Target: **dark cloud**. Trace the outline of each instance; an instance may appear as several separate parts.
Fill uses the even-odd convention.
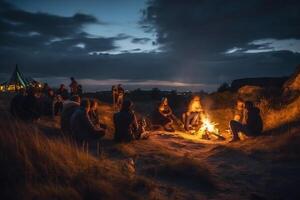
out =
[[[300,39],[300,19],[299,14],[300,2],[291,0],[284,1],[278,0],[249,0],[245,1],[211,0],[153,0],[149,1],[145,10],[141,24],[147,31],[151,31],[157,34],[157,41],[152,41],[148,38],[135,38],[125,34],[109,37],[96,37],[83,31],[86,24],[105,24],[91,15],[77,13],[70,17],[59,16],[47,13],[33,13],[19,9],[4,1],[0,1],[0,73],[9,73],[17,62],[25,72],[35,77],[43,77],[56,76],[99,79],[128,79],[132,81],[155,80],[163,80],[214,85],[237,78],[261,76],[280,76],[290,74],[296,65],[300,63],[300,53],[288,51],[272,51],[267,43],[249,43],[253,41],[269,38],[278,39]],[[146,44],[151,42],[161,48],[162,52],[138,53],[141,49],[123,50],[118,56],[100,53],[118,49],[115,41],[129,39],[133,43]],[[245,53],[246,50],[267,49],[271,52],[257,53]],[[241,48],[234,53],[228,54],[224,53],[233,48]],[[94,51],[94,54],[87,54]]]
[[[149,38],[134,38],[130,41],[133,43],[144,44],[149,42],[150,41],[152,40]]]
[[[157,32],[158,42],[168,50],[175,50],[180,53],[192,55],[196,56],[202,54],[220,53],[230,48],[237,46],[243,46],[254,40],[265,38],[283,39],[288,38],[300,38],[300,1],[294,0],[248,0],[244,1],[212,0],[189,0],[185,1],[177,0],[150,0],[147,7],[144,12],[144,26],[149,29],[155,29]]]
[[[258,45],[249,43],[256,40],[271,38],[279,40],[284,39],[300,39],[300,1],[292,0],[249,0],[245,1],[211,0],[189,0],[185,1],[177,0],[149,0],[146,8],[143,12],[143,19],[141,22],[142,27],[147,31],[157,32],[157,42],[160,46],[162,50],[170,53],[175,57],[180,58],[176,66],[176,71],[180,72],[183,79],[200,80],[199,81],[220,83],[222,81],[228,81],[234,78],[254,76],[279,76],[289,74],[300,61],[300,54],[287,51],[245,54],[238,51],[233,55],[224,54],[226,51],[235,47],[247,50],[250,49],[267,49],[268,44]]]

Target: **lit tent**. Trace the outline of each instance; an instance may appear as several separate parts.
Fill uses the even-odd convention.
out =
[[[29,87],[27,86],[31,85],[31,81],[29,82],[23,75],[20,71],[18,67],[18,65],[17,64],[9,80],[1,84],[0,89],[2,91],[18,91],[19,89]]]

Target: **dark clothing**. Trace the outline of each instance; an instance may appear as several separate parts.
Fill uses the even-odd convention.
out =
[[[174,128],[172,127],[174,120],[172,119],[173,117],[171,108],[167,105],[160,105],[158,109],[155,110],[153,114],[153,118],[152,123],[155,125],[159,125],[163,127],[165,131],[174,131]]]
[[[63,109],[63,102],[59,101],[57,102],[55,102],[54,107],[54,115],[56,116],[60,115]]]
[[[61,114],[61,119],[60,126],[61,124],[61,129],[64,134],[71,135],[71,118],[74,112],[78,109],[79,109],[79,104],[75,102],[69,102],[63,106],[63,110]]]
[[[41,116],[41,112],[38,100],[37,99],[34,95],[29,95],[24,98],[24,99],[22,107],[23,107],[24,113],[24,119],[27,120],[32,121],[36,120]]]
[[[117,113],[113,117],[115,129],[114,140],[117,142],[129,142],[133,140],[138,139],[140,138],[140,134],[138,134],[138,125],[136,119],[136,117],[134,113],[129,111],[121,111]]]
[[[77,139],[82,140],[95,139],[99,139],[105,135],[105,130],[101,128],[96,128],[91,121],[88,114],[87,114],[83,108],[78,108],[73,114],[71,118],[71,127],[72,135]]]
[[[54,101],[54,97],[49,96],[45,96],[42,100],[43,110],[43,114],[47,116],[53,116],[53,111]]]
[[[10,103],[10,111],[13,116],[20,119],[24,119],[24,115],[23,102],[25,98],[26,97],[22,94],[16,94],[18,95],[14,96]]]
[[[238,132],[241,132],[248,136],[257,136],[261,134],[263,128],[263,124],[262,119],[260,115],[260,112],[258,108],[255,107],[247,111],[245,118],[246,123],[244,124],[241,123],[234,120],[230,121],[230,127],[233,137],[234,141],[236,139],[238,139]]]
[[[248,110],[246,118],[246,124],[248,128],[252,133],[254,135],[260,135],[263,129],[263,124],[262,119],[260,115],[260,110],[256,107],[255,107],[250,110]]]

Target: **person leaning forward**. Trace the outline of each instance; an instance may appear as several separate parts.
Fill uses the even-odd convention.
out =
[[[102,138],[105,134],[105,130],[100,127],[96,127],[92,122],[88,114],[90,109],[90,101],[87,99],[85,99],[81,101],[80,108],[77,109],[73,114],[71,118],[71,128],[72,134],[76,139],[81,140],[98,139]]]

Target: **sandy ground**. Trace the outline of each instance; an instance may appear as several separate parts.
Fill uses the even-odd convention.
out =
[[[116,161],[120,164],[127,162],[132,162],[134,174],[147,177],[157,186],[157,199],[165,198],[166,199],[300,199],[300,192],[298,188],[300,184],[300,160],[276,160],[277,152],[272,152],[261,150],[256,150],[255,146],[262,147],[269,144],[274,141],[274,136],[265,136],[236,143],[230,144],[226,141],[215,142],[203,140],[180,132],[173,133],[169,133],[161,131],[151,132],[150,137],[146,140],[135,141],[128,144],[115,144],[112,140],[112,128],[109,128],[110,133],[100,143],[92,142],[88,145],[88,153],[98,157],[104,156]],[[149,169],[154,168],[168,160],[182,159],[181,158],[195,159],[202,165],[208,168],[216,185],[214,188],[209,188],[204,185],[199,185],[195,179],[174,176],[166,178],[154,173],[149,173]],[[59,119],[43,118],[36,124],[41,130],[51,137],[58,137],[62,136],[58,124]],[[102,114],[102,120],[111,127],[112,125],[111,119],[113,111],[109,105],[102,105],[100,111]],[[290,134],[298,134],[300,129],[300,125],[295,126]],[[1,105],[1,112],[5,110],[5,106]]]

